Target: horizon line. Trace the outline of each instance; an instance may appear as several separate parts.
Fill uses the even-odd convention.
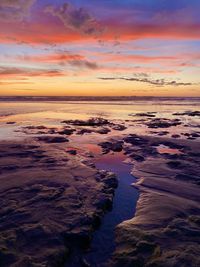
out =
[[[81,96],[76,95],[64,96],[59,95],[55,96],[51,96],[47,95],[48,96],[44,96],[36,95],[38,96],[31,95],[33,96],[27,95],[20,95],[22,96],[16,95],[2,95],[4,96],[0,96],[0,99],[14,99],[18,98],[23,99],[43,98],[50,99],[55,99],[55,98],[59,99],[63,98],[68,99],[79,99],[77,98],[86,99],[114,99],[112,100],[119,99],[128,99],[126,100],[133,98],[131,99],[142,98],[150,98],[157,99],[155,98],[164,99],[169,98],[173,99],[188,98],[193,99],[200,98],[200,96],[130,96],[91,96],[93,95],[87,96]]]

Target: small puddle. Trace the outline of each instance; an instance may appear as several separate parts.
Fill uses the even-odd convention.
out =
[[[135,213],[136,205],[139,195],[138,190],[131,186],[132,183],[135,182],[135,178],[130,174],[131,172],[132,166],[122,162],[127,158],[122,152],[118,152],[120,153],[107,154],[99,156],[93,161],[98,169],[102,169],[114,172],[117,176],[119,180],[119,185],[115,192],[112,211],[106,213],[102,221],[100,228],[94,232],[93,238],[90,250],[84,257],[85,257],[92,267],[102,267],[106,266],[106,262],[110,259],[112,254],[114,251],[116,246],[115,241],[115,227],[122,222],[129,219],[133,218]],[[100,150],[98,146],[90,145],[89,147],[90,151],[94,153]]]

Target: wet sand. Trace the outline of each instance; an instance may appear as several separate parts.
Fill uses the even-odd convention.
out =
[[[111,266],[164,266],[168,267],[173,266],[199,266],[200,262],[199,256],[200,248],[199,242],[200,240],[200,190],[199,185],[200,161],[199,157],[200,143],[187,140],[181,140],[177,141],[167,138],[141,137],[144,143],[136,146],[129,147],[128,151],[136,149],[137,153],[141,153],[144,158],[144,161],[134,161],[134,166],[132,172],[138,180],[132,185],[139,189],[140,197],[137,204],[135,217],[118,225],[117,230],[117,248],[115,252]],[[160,153],[152,148],[159,144],[167,144],[175,149],[179,148],[182,153],[175,154],[170,150],[165,153]]]

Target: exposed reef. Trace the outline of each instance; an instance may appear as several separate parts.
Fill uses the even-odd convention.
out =
[[[200,265],[200,215],[200,179],[199,175],[200,171],[200,161],[199,156],[200,144],[196,142],[183,140],[157,137],[141,137],[134,135],[124,138],[126,152],[133,161],[134,167],[132,172],[134,176],[138,178],[138,182],[132,186],[139,188],[140,194],[140,198],[137,205],[137,209],[135,217],[118,225],[116,232],[116,236],[117,248],[110,263],[112,267],[130,266],[145,267],[173,267],[177,266],[186,267],[190,266],[195,267]],[[169,147],[169,151],[161,154],[153,149],[160,144]],[[170,149],[179,149],[181,153],[172,154]],[[129,144],[126,149],[126,143]]]
[[[60,127],[49,127],[42,125],[34,125],[24,126],[21,130],[17,130],[26,134],[37,135],[56,135],[54,134],[61,135],[68,135],[68,136],[73,134],[80,135],[94,133],[103,134],[107,134],[113,130],[118,131],[123,131],[128,128],[123,124],[115,123],[114,123],[102,118],[90,118],[92,119],[84,120],[66,120],[61,122],[61,124],[66,124],[66,126]]]
[[[1,200],[0,223],[0,267],[15,266],[25,267],[29,266],[46,267],[64,266],[72,253],[76,251],[85,249],[89,244],[91,239],[92,233],[99,224],[104,213],[112,207],[112,202],[114,191],[118,183],[116,176],[112,173],[98,170],[93,166],[91,167],[87,164],[79,157],[73,156],[77,154],[72,150],[67,149],[66,139],[62,137],[55,137],[43,136],[36,139],[27,139],[22,142],[13,141],[0,143],[0,194]],[[85,261],[80,257],[80,264]]]
[[[152,118],[156,117],[156,112],[147,112],[145,113],[137,113],[129,114],[129,116],[136,116],[143,117]]]
[[[187,111],[183,112],[173,113],[173,115],[178,116],[193,116],[191,117],[198,116],[199,118],[200,114],[200,111]]]
[[[181,125],[181,123],[180,119],[174,119],[172,120],[164,118],[160,119],[162,118],[155,118],[145,124],[149,127],[147,128],[168,128],[174,126]]]

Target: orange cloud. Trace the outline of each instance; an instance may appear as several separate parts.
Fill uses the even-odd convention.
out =
[[[50,63],[54,64],[65,65],[66,63],[72,66],[78,67],[79,68],[98,69],[99,67],[96,63],[91,61],[87,60],[85,56],[80,55],[76,54],[62,53],[58,53],[56,54],[39,55],[29,56],[17,56],[16,59],[20,61],[31,62]]]
[[[178,58],[174,56],[154,56],[136,55],[131,54],[129,55],[120,54],[108,55],[109,54],[105,55],[104,54],[106,62],[107,61],[119,61],[124,62],[124,61],[128,62],[132,62],[137,61],[135,62],[145,63],[161,61],[166,61],[177,60]]]
[[[65,27],[61,21],[50,21],[52,20],[35,23],[36,22],[28,23],[29,22],[24,23],[2,22],[0,25],[0,42],[5,43],[12,43],[23,42],[31,44],[59,44],[66,43],[74,41],[91,41],[91,42],[95,40],[94,36],[81,34],[81,33]],[[122,25],[111,22],[104,22],[103,26],[106,30],[102,32],[101,36],[98,38],[103,41],[107,41],[116,40],[116,35],[120,41],[126,40],[133,40],[149,38],[174,39],[200,39],[200,26],[196,24],[192,25],[147,25]]]
[[[33,69],[23,68],[5,67],[0,67],[0,77],[3,79],[7,79],[11,77],[20,77],[18,76],[25,77],[33,77],[37,76],[50,77],[54,77],[66,75],[64,73],[59,70],[53,70],[51,69],[47,70]]]
[[[43,55],[25,56],[17,56],[17,59],[24,61],[41,62],[53,63],[64,62],[72,61],[77,60],[84,60],[85,58],[84,56],[76,54],[72,54],[62,53],[63,54],[57,53],[59,54],[51,54]]]

